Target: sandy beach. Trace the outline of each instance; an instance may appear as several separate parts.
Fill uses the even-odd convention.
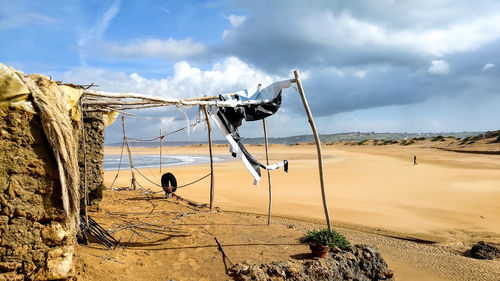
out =
[[[375,244],[394,273],[396,280],[496,280],[500,273],[500,260],[476,260],[463,255],[476,241],[500,242],[500,172],[500,156],[450,152],[434,148],[436,144],[424,141],[412,146],[389,145],[385,146],[336,144],[323,146],[328,203],[334,227],[354,243]],[[307,246],[297,242],[306,230],[325,226],[320,194],[315,146],[308,144],[290,146],[270,145],[271,161],[288,159],[290,163],[289,173],[285,174],[282,170],[272,172],[273,199],[273,218],[271,226],[267,226],[268,186],[266,173],[258,186],[253,186],[251,177],[240,161],[224,161],[215,164],[215,206],[219,207],[216,213],[193,209],[183,202],[164,198],[162,193],[146,196],[143,191],[106,191],[98,212],[90,212],[106,229],[117,231],[114,235],[127,242],[127,249],[109,252],[99,247],[80,247],[77,259],[83,267],[78,269],[81,280],[91,280],[98,277],[104,280],[155,280],[167,276],[177,280],[225,280],[224,268],[212,236],[218,236],[233,262],[261,263],[276,260],[289,260],[308,252]],[[180,186],[195,180],[210,172],[208,164],[168,167],[161,171],[174,173]],[[192,185],[178,189],[177,194],[200,203],[209,203],[209,182],[208,178]],[[196,146],[164,147],[163,154],[201,155],[209,152],[206,144]],[[120,226],[134,224],[171,229],[165,233],[133,232]],[[113,188],[130,187],[130,170],[121,170]],[[149,179],[159,184],[160,169],[141,169],[141,173]],[[159,154],[158,148],[132,148],[132,154]],[[144,188],[159,191],[158,187],[136,174],[138,183]],[[254,145],[247,148],[262,160],[264,156],[264,146]],[[109,188],[116,175],[116,171],[105,171],[105,184]],[[228,146],[218,145],[213,148],[216,155],[227,155]],[[120,154],[121,148],[105,147],[106,155]],[[413,155],[417,156],[418,165],[413,165]]]
[[[478,280],[494,280],[500,273],[500,261],[478,261],[462,256],[476,241],[500,242],[500,156],[451,152],[436,148],[436,144],[426,140],[412,146],[390,145],[385,146],[337,144],[323,145],[326,187],[330,214],[334,226],[355,243],[373,244],[378,247],[398,280],[463,280],[464,276]],[[324,225],[324,214],[321,202],[315,146],[310,144],[291,145],[270,145],[271,162],[289,159],[289,173],[280,170],[272,171],[273,213],[274,220],[292,220],[294,225],[304,224],[304,230]],[[268,180],[265,171],[259,186],[254,186],[251,176],[239,160],[227,160],[215,163],[215,205],[231,216],[224,219],[224,225],[230,225],[229,220],[241,221],[241,216],[256,215],[260,223],[267,219],[268,197]],[[179,185],[190,183],[209,173],[209,164],[164,167],[161,173],[170,172],[176,176]],[[177,190],[177,194],[200,203],[208,203],[210,182],[208,177],[197,183]],[[208,145],[163,147],[162,154],[202,155],[208,153]],[[130,187],[130,171],[122,168],[113,188]],[[155,183],[159,183],[161,175],[158,167],[139,170],[142,174]],[[263,162],[265,155],[264,145],[252,145],[246,148]],[[140,187],[157,191],[162,189],[135,173]],[[132,154],[159,154],[159,148],[132,148]],[[117,171],[105,171],[105,185],[109,188],[116,176]],[[228,155],[228,147],[224,145],[214,145],[214,155]],[[105,147],[105,155],[120,155],[121,148]],[[286,230],[273,230],[272,235],[282,235]],[[417,165],[413,165],[413,156],[417,156]],[[124,154],[125,168],[129,162]],[[450,142],[438,145],[450,147]],[[263,261],[260,256],[256,262]]]
[[[341,144],[323,145],[326,187],[330,213],[335,225],[358,229],[411,237],[443,243],[466,243],[483,239],[500,241],[500,155],[459,154],[430,148],[424,143],[414,147],[403,147],[398,145],[382,146],[350,146]],[[270,145],[271,162],[288,159],[290,163],[289,173],[285,173],[281,170],[272,171],[273,205],[272,214],[276,216],[323,223],[324,215],[321,200],[315,146],[306,144],[297,146]],[[250,175],[239,160],[215,163],[215,205],[225,210],[267,214],[268,202],[268,182],[265,171],[259,186],[254,186]],[[177,178],[179,185],[194,181],[209,172],[209,165],[166,167],[162,172],[172,172]],[[178,190],[178,194],[199,202],[209,202],[209,178],[200,182]],[[167,147],[163,149],[163,154],[199,154],[208,153],[208,146]],[[127,170],[122,170],[114,186],[130,186],[130,172]],[[158,183],[161,176],[159,169],[143,169],[142,174]],[[153,148],[131,148],[134,154],[158,154],[160,150]],[[263,146],[248,146],[249,150],[262,161],[265,154]],[[136,174],[140,185],[156,191],[161,189]],[[105,171],[105,185],[109,186],[116,175],[116,171]],[[223,155],[228,154],[228,147],[215,145],[213,153]],[[120,148],[106,147],[106,154],[120,154]],[[413,155],[417,156],[418,165],[413,165]]]

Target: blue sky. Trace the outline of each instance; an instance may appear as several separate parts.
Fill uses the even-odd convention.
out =
[[[292,69],[298,69],[302,72],[304,86],[320,132],[325,134],[350,131],[381,132],[438,132],[495,130],[500,128],[500,1],[450,1],[446,0],[396,1],[389,0],[367,1],[113,1],[0,1],[0,61],[28,73],[41,73],[63,81],[83,84],[96,83],[101,90],[134,92],[169,97],[192,97],[245,89],[292,77]],[[285,91],[283,105],[278,114],[268,119],[271,137],[311,133],[295,88]],[[127,119],[127,129],[137,136],[153,136],[161,129],[171,131],[187,124],[184,115],[174,108],[134,112],[136,117]],[[250,137],[263,135],[261,125],[248,122],[241,129],[241,136]],[[201,128],[189,134],[172,135],[173,140],[204,139],[206,134]],[[119,141],[121,136],[119,123],[107,128],[107,142]],[[194,120],[197,109],[187,109],[188,117]]]

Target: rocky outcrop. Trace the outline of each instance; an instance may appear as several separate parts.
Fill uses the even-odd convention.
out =
[[[470,251],[471,257],[478,259],[483,259],[492,260],[496,258],[500,257],[500,246],[495,244],[482,241],[480,241],[472,247]]]
[[[269,264],[251,265],[246,263],[234,265],[230,270],[231,276],[236,280],[240,280],[244,281],[251,280],[352,280],[366,281],[371,280],[393,280],[393,272],[388,268],[386,263],[380,254],[376,247],[364,245],[354,245],[345,250],[334,249],[330,257],[324,259],[320,258],[291,261],[274,262]]]

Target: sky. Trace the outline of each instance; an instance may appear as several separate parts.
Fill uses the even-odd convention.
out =
[[[293,78],[293,69],[299,69],[308,101],[320,134],[348,132],[450,132],[500,130],[500,1],[419,0],[285,1],[137,1],[115,0],[55,1],[0,0],[0,62],[27,73],[42,73],[56,80],[78,84],[98,84],[98,90],[139,93],[165,97],[185,98],[224,93],[247,89],[254,91],[258,84],[268,85],[275,81]],[[158,136],[160,130],[173,131],[196,119],[197,108],[184,109],[186,115],[176,108],[134,111],[135,116],[126,118],[127,135],[138,138]],[[312,134],[296,87],[283,91],[283,103],[278,113],[268,118],[269,137]],[[199,126],[194,131],[172,134],[169,139],[179,141],[207,139],[204,126]],[[263,135],[262,122],[245,122],[240,129],[242,137],[259,137]],[[121,122],[116,122],[106,129],[106,143],[121,142]],[[221,139],[220,133],[215,132],[215,139]]]

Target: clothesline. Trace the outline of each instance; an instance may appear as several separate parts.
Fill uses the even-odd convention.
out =
[[[206,119],[202,119],[198,121],[194,123],[193,123],[188,126],[183,127],[168,133],[155,137],[144,139],[134,138],[128,137],[128,140],[142,141],[146,142],[147,141],[153,141],[158,140],[165,137],[176,133],[184,130],[188,128],[193,127],[202,122],[206,121]]]

